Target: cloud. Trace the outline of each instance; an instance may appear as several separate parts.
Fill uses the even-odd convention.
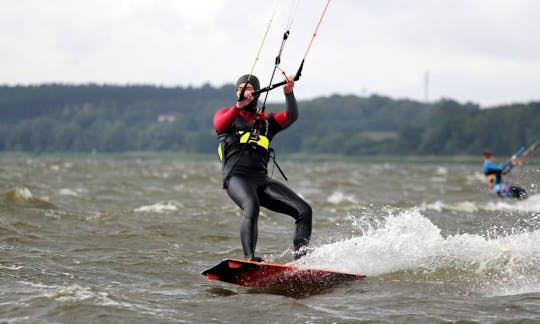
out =
[[[267,1],[261,0],[244,2],[227,0],[182,1],[166,0],[122,0],[114,1],[52,0],[46,1],[4,0],[0,14],[0,27],[4,32],[0,33],[0,83],[6,84],[53,82],[86,83],[140,83],[164,85],[201,85],[208,82],[218,86],[235,80],[238,75],[249,72],[272,13],[277,3],[276,14],[254,70],[263,83],[268,82],[285,28],[296,0]],[[429,70],[430,98],[450,97],[460,101],[472,101],[487,105],[517,101],[537,100],[540,86],[540,39],[534,35],[540,28],[540,22],[535,15],[540,11],[540,2],[529,0],[510,1],[428,0],[399,1],[395,0],[367,1],[333,0],[307,59],[302,77],[296,91],[300,99],[335,93],[366,95],[373,93],[422,100],[424,96],[424,76]],[[281,68],[288,74],[295,73],[308,45],[325,1],[299,1],[290,36],[283,51]],[[275,90],[270,99],[281,100],[282,96]]]

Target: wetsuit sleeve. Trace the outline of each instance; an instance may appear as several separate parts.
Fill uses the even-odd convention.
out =
[[[501,169],[503,174],[506,174],[510,172],[513,166],[511,160],[510,160],[506,162],[500,167]]]
[[[286,102],[286,110],[279,112],[274,114],[274,118],[283,129],[287,128],[298,119],[298,105],[294,93],[285,94]]]
[[[500,172],[503,174],[507,174],[512,168],[511,160],[501,165],[499,165],[495,163],[491,162],[485,162],[483,165],[483,171],[485,175],[490,175],[488,174]]]
[[[226,131],[230,129],[235,119],[239,112],[239,109],[234,105],[229,108],[222,108],[216,111],[214,115],[213,122],[215,128],[218,133]]]

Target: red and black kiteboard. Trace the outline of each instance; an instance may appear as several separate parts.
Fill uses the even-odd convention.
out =
[[[302,296],[325,292],[330,289],[340,285],[345,282],[359,280],[366,277],[362,275],[327,270],[301,267],[296,265],[288,265],[264,262],[259,262],[230,258],[226,258],[216,265],[201,272],[208,280],[217,280],[246,287],[255,288],[267,292],[271,292],[294,296]]]

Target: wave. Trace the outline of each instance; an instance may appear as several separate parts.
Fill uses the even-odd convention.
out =
[[[26,307],[34,309],[47,305],[47,310],[43,311],[56,316],[64,314],[68,316],[74,308],[92,306],[104,306],[110,309],[112,312],[125,310],[138,312],[159,318],[167,319],[172,310],[158,307],[152,307],[138,302],[125,299],[125,297],[117,296],[111,292],[102,290],[98,288],[87,287],[76,284],[65,284],[58,286],[49,285],[24,281],[19,281],[19,284],[26,286],[35,294],[31,297],[17,300],[18,307]]]
[[[497,199],[487,202],[464,201],[458,202],[446,202],[438,201],[431,203],[422,203],[419,208],[421,211],[432,210],[439,212],[445,210],[472,213],[484,210],[485,211],[507,211],[530,212],[540,212],[540,194],[531,195],[527,200],[502,199]]]
[[[63,196],[69,196],[78,197],[79,195],[80,194],[76,191],[68,188],[63,188],[59,190],[59,194]]]
[[[135,212],[144,212],[163,213],[177,211],[181,208],[182,208],[182,204],[174,201],[163,201],[165,202],[160,202],[150,205],[145,205],[138,207],[133,210]]]
[[[327,202],[332,204],[334,205],[338,205],[344,203],[350,203],[357,204],[358,202],[353,195],[347,195],[340,191],[336,191],[327,197]]]
[[[38,208],[39,209],[58,209],[55,205],[45,200],[34,197],[30,190],[25,187],[17,187],[2,194],[3,202],[0,202],[0,206],[4,205],[8,207]]]
[[[91,288],[87,287],[83,287],[76,284],[72,284],[65,286],[61,286],[46,294],[45,297],[59,301],[64,302],[69,302],[71,303],[89,300],[95,300],[96,304],[105,305],[118,305],[111,297],[109,293],[105,292],[96,291]]]
[[[376,276],[388,279],[466,282],[487,294],[507,293],[526,290],[540,293],[540,233],[539,229],[531,231],[488,237],[470,233],[443,236],[440,229],[416,209],[391,214],[376,222],[370,220],[368,224],[358,224],[364,227],[363,234],[314,248],[312,252],[299,262],[305,266],[362,274],[372,277]]]
[[[526,200],[519,201],[511,200],[501,200],[501,199],[487,203],[485,206],[485,210],[509,210],[527,212],[540,212],[540,194],[530,195]]]

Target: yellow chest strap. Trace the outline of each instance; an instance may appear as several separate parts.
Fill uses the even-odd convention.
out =
[[[256,135],[252,136],[250,132],[242,131],[237,132],[240,136],[240,142],[241,144],[250,143],[255,143],[261,147],[267,150],[269,149],[269,145],[270,141],[269,141],[268,137],[267,137],[263,135]]]
[[[269,150],[269,145],[270,141],[269,141],[268,137],[267,137],[263,135],[257,135],[251,136],[251,132],[243,131],[239,131],[238,134],[240,137],[239,143],[243,144],[250,143],[254,143],[263,148],[266,150]],[[223,162],[224,154],[224,150],[223,143],[218,144],[218,156],[221,162],[222,160]]]

